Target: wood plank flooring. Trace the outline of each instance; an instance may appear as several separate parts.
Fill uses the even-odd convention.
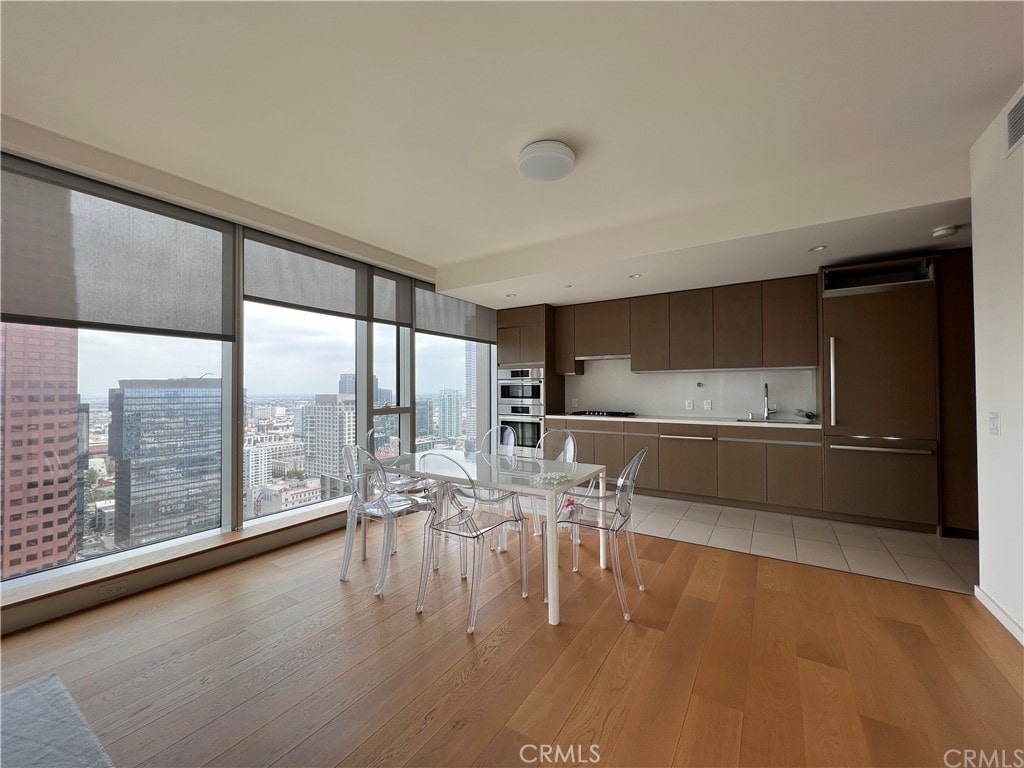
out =
[[[431,578],[424,614],[414,613],[422,539],[419,520],[405,520],[383,600],[372,597],[380,532],[370,528],[370,560],[354,563],[350,582],[338,582],[343,530],[2,638],[2,682],[5,689],[52,671],[59,673],[119,768],[133,766],[517,766],[537,763],[546,744],[555,763],[618,766],[941,766],[947,749],[1012,750],[1024,748],[1024,653],[1014,639],[970,596],[656,538],[637,536],[647,592],[638,592],[624,554],[633,622],[623,622],[610,573],[596,567],[596,539],[585,537],[580,574],[570,572],[567,540],[562,542],[562,625],[549,627],[542,596],[539,539],[531,537],[531,597],[520,598],[517,546],[487,554],[476,633],[467,637],[468,586],[458,575],[457,549],[444,549],[440,571]]]

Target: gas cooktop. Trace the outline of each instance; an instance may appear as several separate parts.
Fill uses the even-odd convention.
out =
[[[572,412],[568,415],[575,416],[598,416],[605,417],[628,418],[637,416],[635,412],[621,411],[602,411],[592,410],[590,411],[578,411]]]

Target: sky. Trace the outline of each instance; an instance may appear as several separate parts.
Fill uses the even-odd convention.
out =
[[[245,385],[250,395],[319,394],[337,393],[339,374],[354,372],[355,320],[247,302],[245,318]],[[85,396],[105,396],[109,388],[118,387],[118,378],[159,379],[221,375],[221,342],[80,329],[79,334],[79,391]],[[453,339],[417,334],[417,391],[425,393],[447,388],[464,389],[464,343]],[[394,389],[394,370],[377,365],[379,387]],[[375,358],[394,357],[394,346],[378,339]]]

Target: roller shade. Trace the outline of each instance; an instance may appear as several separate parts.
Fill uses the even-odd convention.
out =
[[[417,284],[415,290],[415,308],[416,328],[421,331],[491,343],[496,343],[496,310],[437,293],[432,288],[424,284]]]
[[[233,227],[224,222],[5,155],[0,183],[2,223],[0,275],[2,312],[7,319],[47,319],[76,324],[133,328],[227,338],[233,337],[231,238]]]

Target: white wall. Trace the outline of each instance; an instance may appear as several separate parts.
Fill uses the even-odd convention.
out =
[[[641,415],[686,417],[705,416],[728,418],[746,416],[749,411],[759,415],[763,408],[763,387],[768,382],[771,405],[778,405],[778,418],[792,417],[794,408],[819,413],[816,369],[635,373],[630,372],[628,359],[585,361],[585,375],[566,377],[566,410],[617,410],[634,411]],[[701,408],[704,399],[712,400],[712,409],[709,413]],[[694,411],[685,411],[684,405],[686,399],[694,400]],[[578,401],[576,406],[571,405],[573,397]]]
[[[1024,643],[1024,439],[1024,242],[1024,146],[1020,146],[1007,158],[1006,112],[1022,97],[1022,87],[970,150],[974,271],[979,495],[980,581],[977,596]],[[999,412],[1001,435],[990,434],[989,413]]]

